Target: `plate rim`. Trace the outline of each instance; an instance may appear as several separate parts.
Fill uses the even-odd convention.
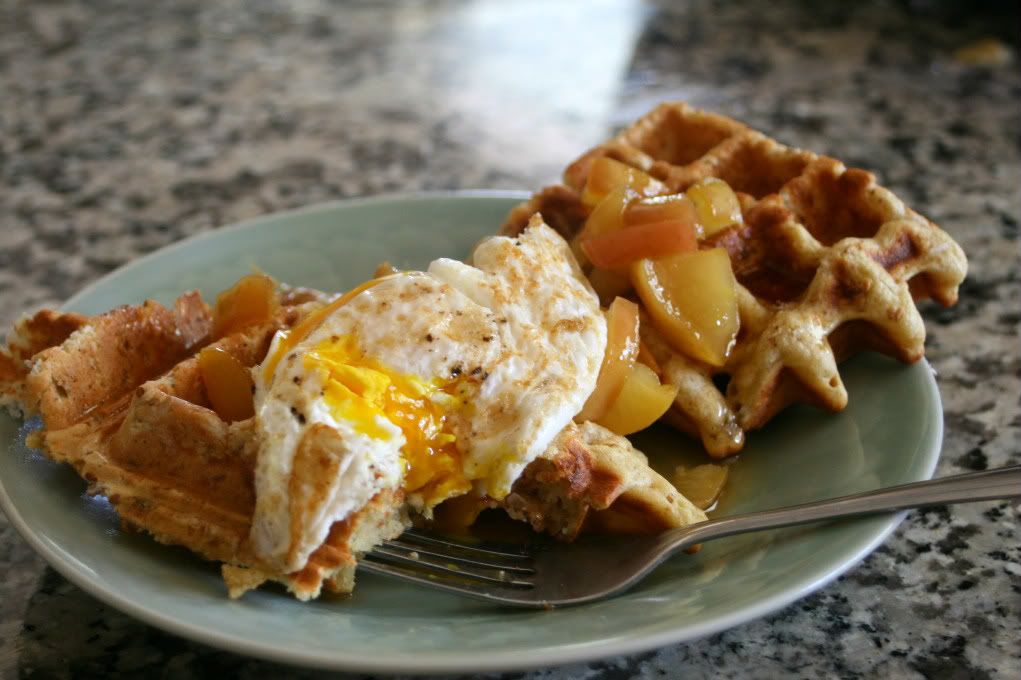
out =
[[[906,517],[907,510],[890,515],[870,539],[853,549],[849,555],[809,581],[703,623],[653,632],[617,636],[608,641],[586,642],[532,652],[526,660],[521,651],[487,652],[483,658],[469,651],[416,654],[415,658],[384,658],[340,649],[329,652],[281,648],[202,626],[159,612],[96,582],[64,557],[32,528],[10,498],[3,480],[0,476],[0,507],[16,531],[56,572],[98,600],[149,625],[199,643],[256,658],[303,667],[350,672],[383,672],[421,675],[440,673],[521,671],[638,653],[678,643],[693,641],[762,618],[822,588],[857,565],[887,539]],[[418,200],[525,199],[531,194],[518,190],[458,190],[391,193],[323,202],[259,216],[195,234],[145,254],[97,278],[59,306],[68,310],[106,281],[144,266],[147,262],[203,240],[255,227],[263,222],[340,208]],[[919,479],[931,478],[939,461],[944,433],[942,398],[931,366],[924,357],[919,363],[928,395],[941,417],[935,419]]]

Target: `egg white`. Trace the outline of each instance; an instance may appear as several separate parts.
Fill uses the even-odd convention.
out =
[[[535,224],[516,239],[495,236],[477,246],[472,265],[448,259],[435,260],[426,272],[410,272],[390,277],[365,290],[328,316],[316,330],[290,350],[269,377],[257,367],[255,404],[260,443],[255,473],[256,505],[251,534],[252,546],[265,561],[285,571],[300,569],[326,537],[332,524],[354,513],[381,491],[401,487],[403,472],[400,452],[406,440],[400,429],[383,416],[378,423],[389,436],[373,438],[333,415],[322,398],[320,378],[301,359],[313,348],[334,336],[354,336],[361,351],[395,371],[430,381],[463,377],[462,391],[448,418],[463,459],[463,472],[479,492],[499,499],[506,495],[525,466],[539,455],[580,410],[595,384],[606,343],[606,325],[597,300],[562,238],[544,224]],[[302,438],[318,423],[335,431],[329,454],[337,457],[339,474],[327,482],[326,494],[293,484],[295,455]],[[303,508],[298,537],[291,535],[295,505]],[[271,357],[284,340],[278,335],[268,353]]]

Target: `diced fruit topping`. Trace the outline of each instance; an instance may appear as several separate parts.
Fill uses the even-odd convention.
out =
[[[591,212],[583,228],[572,244],[575,255],[583,265],[589,263],[605,269],[625,265],[637,259],[663,257],[674,253],[695,249],[701,232],[694,205],[683,195],[660,196],[643,198],[627,185],[620,185],[610,190]],[[629,231],[638,227],[642,228],[632,233],[619,233],[625,228]]]
[[[699,508],[704,510],[712,506],[718,499],[728,478],[729,466],[715,463],[707,463],[693,466],[682,465],[677,467],[673,476],[673,484],[686,498]]]
[[[582,239],[595,237],[618,230],[623,227],[623,214],[629,204],[636,196],[625,184],[613,189],[597,204],[589,215],[580,234]]]
[[[617,269],[603,269],[595,266],[590,272],[588,278],[601,303],[605,306],[610,304],[615,297],[627,295],[632,289],[629,270],[625,268]]]
[[[607,316],[607,344],[595,389],[576,418],[579,422],[584,421],[596,421],[608,410],[621,391],[633,367],[638,350],[639,336],[639,320],[638,307],[634,302],[621,298],[616,298],[610,306]]]
[[[613,190],[621,186],[625,186],[636,195],[650,196],[665,192],[666,186],[646,173],[623,163],[607,157],[599,157],[592,162],[581,197],[582,203],[591,208],[595,207],[599,203]]]
[[[696,235],[701,237],[701,227],[698,223],[698,216],[694,205],[683,193],[639,199],[629,204],[623,216],[624,225],[629,226],[668,221],[678,221],[692,225],[696,231]]]
[[[618,395],[606,413],[595,422],[620,435],[627,435],[649,427],[669,409],[677,395],[678,389],[672,385],[663,385],[654,371],[642,363],[635,363]]]
[[[623,214],[629,203],[635,198],[635,194],[625,185],[621,185],[611,190],[595,207],[589,215],[582,229],[574,238],[571,243],[572,251],[581,266],[586,269],[590,265],[581,244],[584,240],[619,230],[623,225]]]
[[[694,205],[697,212],[697,219],[704,229],[701,237],[706,238],[736,223],[742,223],[742,214],[740,204],[735,193],[727,183],[717,178],[709,178],[688,188],[685,193]]]
[[[681,253],[657,260],[640,260],[632,265],[632,282],[645,308],[651,316],[657,328],[676,349],[694,358],[715,366],[722,366],[730,352],[739,328],[739,319],[736,295],[736,283],[726,249],[714,249]]]
[[[209,401],[214,411],[225,421],[232,422],[249,418],[254,415],[253,394],[253,381],[249,370],[230,354],[222,349],[214,347],[206,347],[199,352],[198,359],[199,372]]]
[[[597,267],[608,268],[620,267],[640,259],[665,257],[676,253],[694,251],[697,247],[697,241],[693,223],[674,220],[640,224],[600,235],[582,239],[581,247],[591,262]]]
[[[662,378],[663,373],[662,369],[652,353],[648,348],[645,343],[639,340],[639,351],[636,360],[644,364],[654,371],[658,376]]]
[[[213,334],[216,339],[238,331],[248,326],[268,321],[276,315],[279,303],[276,291],[276,283],[269,277],[262,274],[251,274],[243,277],[233,286],[218,295],[214,309]]]
[[[743,220],[738,198],[726,183],[713,177],[689,188],[685,193],[664,195],[665,186],[639,170],[605,157],[592,162],[582,201],[592,209],[584,226],[571,245],[581,264],[590,270],[589,279],[602,302],[615,298],[609,313],[608,347],[596,388],[577,419],[595,421],[622,435],[646,428],[666,412],[676,396],[677,388],[659,383],[662,371],[655,358],[637,339],[638,309],[634,304],[615,296],[630,294],[632,287],[657,328],[675,349],[713,366],[723,366],[733,346],[740,324],[737,306],[736,282],[727,252],[721,248],[698,251],[698,241]],[[633,338],[633,347],[622,354],[623,338]]]

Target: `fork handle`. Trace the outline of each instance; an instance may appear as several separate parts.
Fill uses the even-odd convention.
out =
[[[1021,497],[1021,466],[1010,466],[982,472],[972,473],[913,483],[826,500],[759,512],[736,515],[713,520],[677,531],[677,536],[672,538],[668,551],[716,538],[760,530],[792,526],[825,520],[864,515],[878,514],[926,506]]]

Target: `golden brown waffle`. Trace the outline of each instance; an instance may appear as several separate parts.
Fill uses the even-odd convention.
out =
[[[546,188],[512,211],[500,232],[516,235],[536,211],[568,240],[578,234],[589,212],[579,199],[593,161],[604,155],[649,173],[675,194],[708,177],[723,179],[739,194],[744,222],[712,236],[701,247],[725,247],[737,279],[741,332],[725,366],[713,368],[676,352],[657,335],[650,321],[643,324],[643,338],[680,394],[666,420],[701,439],[708,453],[721,458],[742,449],[745,431],[759,428],[790,403],[808,402],[836,412],[846,407],[847,395],[836,364],[857,351],[876,350],[905,362],[918,361],[924,354],[925,328],[914,302],[929,298],[945,306],[954,304],[968,265],[962,250],[945,232],[906,205],[865,170],[847,168],[837,160],[781,144],[733,120],[677,103],[661,105],[606,143],[587,152],[565,169],[564,185]],[[725,394],[717,386],[721,376],[728,377]]]
[[[228,424],[211,409],[200,375],[196,351],[208,345],[220,348],[249,368],[262,361],[276,330],[294,324],[322,296],[311,291],[284,292],[278,317],[210,342],[212,311],[195,292],[180,296],[172,310],[152,301],[133,307],[122,307],[94,318],[45,311],[19,324],[7,351],[0,354],[0,393],[10,396],[26,415],[41,414],[44,426],[29,441],[52,459],[72,465],[89,484],[89,493],[105,495],[116,509],[125,527],[150,534],[161,543],[184,546],[205,558],[223,563],[222,573],[232,598],[269,580],[282,583],[299,599],[315,598],[323,587],[335,593],[352,590],[357,556],[384,540],[398,535],[410,524],[402,495],[396,492],[382,492],[354,516],[333,525],[327,538],[300,572],[280,574],[262,564],[248,543],[255,502],[254,467],[258,444],[253,418]],[[587,517],[600,516],[600,528],[653,531],[703,520],[705,514],[692,506],[622,438],[593,425],[571,426],[527,469],[505,505],[509,512],[562,539],[574,538]]]
[[[592,422],[565,427],[542,456],[529,465],[514,485],[511,492],[499,505],[513,517],[529,522],[536,531],[548,533],[561,540],[573,540],[583,528],[608,533],[653,533],[706,520],[705,512],[693,505],[666,480],[651,468],[645,455],[631,446],[627,439]]]
[[[279,575],[264,569],[247,544],[254,504],[253,469],[257,446],[252,419],[227,424],[210,408],[200,376],[195,351],[209,344],[212,312],[195,292],[180,297],[172,310],[150,300],[138,307],[122,307],[94,318],[45,311],[19,324],[0,365],[12,367],[0,378],[0,389],[13,397],[26,415],[41,414],[44,426],[29,441],[53,459],[71,464],[89,484],[90,493],[107,495],[127,528],[146,532],[162,543],[182,545],[205,558],[225,563],[223,575],[233,596],[270,579],[281,582],[301,600],[317,596],[324,585],[335,592],[351,590],[356,552],[401,532],[407,524],[400,498],[382,494],[355,516],[337,524],[300,572]],[[273,322],[250,327],[212,342],[248,367],[262,360],[275,330],[301,318],[302,304],[316,297],[308,292],[288,290],[281,297],[281,313]]]

